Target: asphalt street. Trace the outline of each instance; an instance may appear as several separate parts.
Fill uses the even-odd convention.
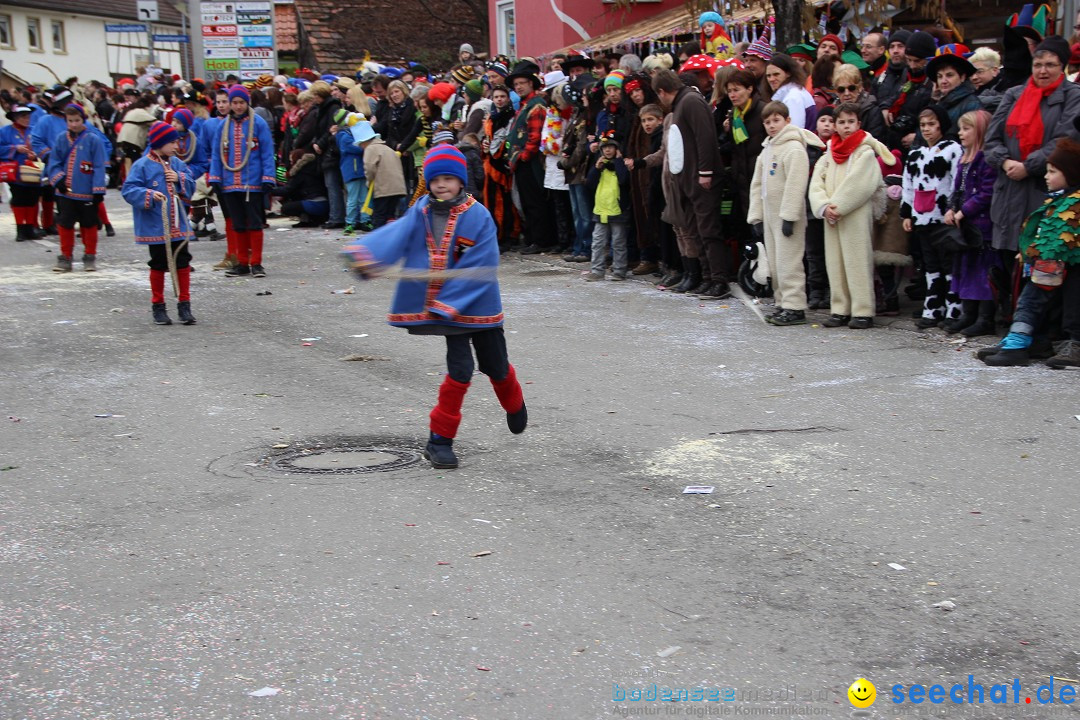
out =
[[[769,327],[738,300],[704,302],[659,291],[646,282],[584,283],[579,266],[507,255],[500,271],[510,356],[524,385],[531,426],[512,436],[486,377],[474,377],[457,443],[462,468],[443,472],[415,463],[445,364],[441,339],[410,336],[384,323],[394,281],[359,282],[341,268],[338,235],[274,220],[267,234],[266,279],[231,279],[211,270],[225,243],[194,243],[193,327],[151,325],[145,250],[133,245],[130,215],[115,192],[108,202],[119,236],[102,240],[96,273],[55,274],[55,242],[14,243],[10,212],[0,221],[0,579],[0,717],[13,720],[182,720],[418,718],[520,719],[743,715],[850,718],[849,683],[863,676],[878,687],[868,717],[1075,717],[1072,704],[1039,705],[1038,686],[1080,678],[1077,605],[1079,373],[1041,368],[988,368],[939,330],[919,334],[907,319],[867,331]],[[987,690],[986,703],[893,703],[893,686],[969,684],[969,675]],[[721,700],[667,702],[631,699],[654,688],[719,691]],[[990,687],[1016,680],[1019,703],[990,704]],[[349,466],[388,460],[405,466],[383,472],[348,472]],[[688,485],[713,486],[712,494],[682,494]]]

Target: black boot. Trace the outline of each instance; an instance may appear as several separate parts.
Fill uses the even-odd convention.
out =
[[[153,318],[153,322],[158,325],[171,325],[172,322],[167,313],[167,307],[165,303],[153,303],[152,306]]]
[[[978,316],[975,322],[961,330],[961,334],[968,337],[973,337],[994,334],[996,329],[995,325],[996,303],[992,300],[985,300],[983,301],[978,301]]]
[[[962,300],[962,314],[954,320],[948,320],[944,322],[943,326],[947,334],[953,334],[960,332],[976,322],[978,318],[979,301],[971,300]]]
[[[180,322],[185,325],[191,325],[196,324],[196,320],[192,314],[190,301],[183,301],[177,303],[177,310]]]
[[[21,242],[29,240],[34,240],[35,236],[33,232],[33,226],[24,224],[19,224],[17,227],[16,242]]]
[[[679,293],[685,293],[694,288],[701,282],[701,271],[699,259],[693,258],[687,258],[683,258],[685,272],[683,279],[676,287],[672,288],[672,292]]]
[[[665,275],[658,284],[666,288],[671,288],[678,285],[683,280],[683,274],[678,271],[671,271]]]
[[[688,294],[698,295],[702,295],[708,292],[709,288],[713,285],[711,278],[705,278],[703,277],[698,285],[690,290]]]
[[[457,468],[459,463],[452,447],[453,439],[443,437],[432,432],[423,454],[426,459],[431,462],[433,468],[440,469],[450,469]]]
[[[527,426],[528,417],[526,405],[523,404],[520,410],[514,413],[507,413],[506,418],[508,427],[513,434],[518,434],[523,433]]]

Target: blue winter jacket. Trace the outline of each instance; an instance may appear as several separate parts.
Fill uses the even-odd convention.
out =
[[[167,196],[167,205],[169,209],[169,240],[178,241],[194,237],[189,225],[185,203],[189,201],[195,190],[195,179],[187,165],[175,156],[168,159],[169,167],[177,173],[178,181],[174,183],[166,183],[163,161],[154,151],[134,162],[122,189],[123,198],[133,207],[135,242],[139,244],[164,244],[166,240],[162,215],[162,203],[153,199],[153,192],[159,192]]]
[[[427,196],[418,201],[402,218],[350,243],[343,253],[356,271],[367,277],[377,276],[381,270],[404,259],[404,271],[440,273],[444,271],[466,270],[460,277],[404,279],[398,283],[388,318],[389,324],[400,327],[435,325],[484,329],[502,326],[504,318],[497,275],[499,255],[496,227],[488,210],[471,196],[451,209],[443,235],[437,239],[429,238],[429,205],[431,198]]]
[[[363,159],[363,148],[353,144],[353,137],[348,128],[340,128],[336,135],[336,139],[340,154],[340,168],[343,180],[345,182],[365,179]]]
[[[209,148],[210,162],[207,182],[212,185],[220,185],[222,192],[262,192],[263,185],[276,185],[276,166],[273,141],[269,127],[263,119],[249,111],[239,123],[231,114],[216,130]],[[244,146],[250,131],[253,145],[249,154]],[[229,166],[239,168],[231,172],[226,166],[226,160]],[[247,162],[241,167],[246,153],[248,157]],[[222,136],[226,133],[223,147]]]
[[[46,173],[49,183],[55,187],[63,180],[66,185],[66,190],[57,192],[57,196],[84,202],[92,201],[94,195],[104,195],[106,191],[106,173],[107,157],[104,143],[100,137],[100,133],[95,133],[90,128],[86,128],[73,139],[67,131],[56,139],[47,160]]]
[[[31,147],[41,160],[48,162],[49,155],[58,138],[67,132],[66,116],[48,113],[31,125]],[[110,140],[99,130],[94,126],[88,123],[84,127],[101,140],[105,148],[107,160],[111,158],[113,153],[113,146]]]
[[[16,162],[23,165],[29,156],[25,153],[17,152],[15,148],[20,145],[30,146],[31,128],[21,129],[13,124],[0,128],[0,160]],[[13,184],[28,186],[35,186],[39,183],[25,183],[14,181]]]

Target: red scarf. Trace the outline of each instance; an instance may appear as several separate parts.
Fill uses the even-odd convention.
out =
[[[1006,124],[1006,136],[1018,139],[1021,161],[1026,160],[1030,153],[1042,146],[1044,139],[1044,127],[1041,111],[1041,103],[1060,86],[1065,77],[1063,73],[1055,82],[1045,88],[1038,88],[1030,78],[1008,117]]]
[[[866,132],[860,129],[853,133],[845,140],[841,140],[838,134],[833,135],[830,139],[829,147],[833,160],[838,164],[845,164],[853,152],[859,145],[867,134]]]

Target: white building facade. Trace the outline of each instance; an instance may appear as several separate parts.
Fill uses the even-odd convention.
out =
[[[135,33],[130,26],[139,25],[134,1],[96,2],[92,0],[53,0],[49,2],[19,3],[0,3],[0,60],[5,71],[36,85],[53,85],[56,81],[54,74],[64,80],[75,75],[82,81],[97,80],[110,84],[118,77],[133,76],[150,62],[169,72],[183,74],[186,64],[181,55],[188,49],[180,42],[155,42],[151,48],[151,34],[178,36],[182,34],[181,23],[172,24],[163,12],[162,22],[142,23],[147,31]],[[108,26],[129,26],[125,31],[107,31]],[[170,15],[178,17],[173,8]],[[162,0],[163,7],[169,0]]]

